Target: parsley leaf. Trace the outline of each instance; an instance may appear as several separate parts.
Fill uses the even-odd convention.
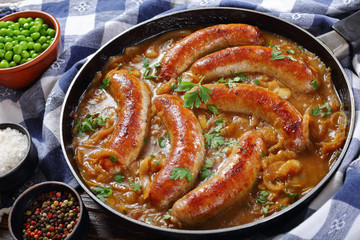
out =
[[[159,137],[158,140],[159,145],[161,148],[165,148],[167,143],[167,139],[169,138],[165,138]]]
[[[315,116],[316,116],[320,115],[322,118],[326,116],[326,115],[330,115],[331,113],[331,109],[330,105],[326,102],[324,100],[324,104],[320,106],[313,109],[311,109],[311,114]]]
[[[125,177],[125,175],[121,174],[116,174],[115,173],[114,178],[116,182],[116,183],[121,184],[122,184],[123,181]]]
[[[142,186],[141,184],[135,183],[130,180],[129,179],[129,183],[134,187],[130,190],[135,191],[139,190]]]
[[[287,206],[285,205],[280,205],[279,208],[281,210],[285,209]]]
[[[105,77],[102,82],[102,84],[100,84],[99,88],[101,89],[105,89],[109,86],[110,82],[110,81],[109,77]]]
[[[205,133],[205,137],[206,143],[207,146],[213,148],[217,148],[217,147],[225,144],[225,138],[220,135],[220,132],[225,122],[221,117],[214,122],[217,126],[209,131],[208,133]]]
[[[272,57],[271,56],[271,60],[278,60],[283,59],[287,56],[283,54],[282,53],[282,52],[277,49],[277,48],[273,46],[272,49],[273,49],[271,53]]]
[[[201,180],[204,180],[212,176],[213,174],[211,170],[208,168],[211,168],[213,165],[213,163],[211,159],[207,158],[205,160],[205,164],[202,166],[201,171]]]
[[[143,62],[143,68],[145,69],[144,72],[144,78],[147,79],[154,78],[158,78],[158,76],[154,75],[150,75],[150,71],[151,73],[153,69],[152,66],[151,68],[149,63],[145,56],[142,56],[141,58]]]
[[[105,122],[108,117],[99,117],[101,118],[94,117],[99,114],[97,113],[91,113],[93,114],[88,114],[86,118],[83,122],[78,121],[78,123],[76,126],[79,132],[94,131],[95,131],[95,128],[105,125]]]
[[[109,158],[114,164],[117,160],[117,157],[115,156],[110,156]]]
[[[166,214],[163,218],[163,220],[166,220],[171,218],[171,215],[170,214]]]
[[[298,194],[299,193],[295,193],[285,192],[288,197],[296,199],[299,197]]]
[[[95,186],[97,187],[92,187],[92,190],[96,192],[96,197],[99,198],[100,201],[105,202],[105,198],[109,197],[112,194],[113,190],[109,187],[110,188],[99,186]]]
[[[208,104],[207,109],[214,114],[218,114],[218,111],[217,106],[213,105],[209,105]]]
[[[314,87],[315,90],[318,90],[319,89],[316,81],[315,80],[311,82],[310,85]]]
[[[267,197],[269,193],[265,190],[262,190],[261,192],[261,196],[256,198],[256,201],[259,203],[265,203],[267,201]]]
[[[171,174],[170,179],[172,180],[183,179],[185,177],[189,183],[190,182],[193,181],[193,177],[192,174],[188,168],[173,168]]]
[[[206,87],[201,85],[201,83],[203,79],[201,79],[201,81],[197,84],[194,85],[198,87],[193,92],[189,92],[185,93],[184,98],[184,107],[191,108],[191,110],[194,106],[197,108],[200,106],[201,102],[207,103],[210,98],[211,91],[210,89]],[[191,85],[195,83],[190,84]]]

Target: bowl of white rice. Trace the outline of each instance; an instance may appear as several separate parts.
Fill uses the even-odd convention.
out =
[[[0,126],[0,193],[8,191],[13,189],[25,182],[31,175],[34,171],[38,163],[37,151],[32,141],[29,133],[26,128],[19,124],[9,123],[2,123]]]

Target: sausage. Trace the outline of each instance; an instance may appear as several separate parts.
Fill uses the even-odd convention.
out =
[[[176,43],[171,49],[167,51],[161,62],[161,67],[159,75],[159,81],[170,80],[171,78],[175,78],[189,67],[197,59],[210,53],[230,46],[262,44],[264,41],[263,36],[260,30],[253,26],[245,24],[221,24],[199,30],[193,33]]]
[[[205,104],[201,104],[200,107],[206,109],[208,105],[216,105],[218,109],[226,111],[239,112],[251,115],[253,114],[271,124],[284,138],[284,145],[288,150],[300,151],[304,149],[308,141],[308,127],[305,123],[301,114],[287,101],[281,98],[273,92],[259,86],[244,84],[236,84],[236,87],[230,88],[223,84],[205,84],[211,91],[210,100]]]
[[[178,224],[188,226],[194,226],[204,222],[226,210],[237,202],[245,200],[256,180],[261,168],[261,151],[264,151],[265,145],[260,137],[252,131],[244,134],[239,140],[239,146],[233,147],[229,156],[218,170],[215,175],[174,203],[172,210],[172,221]]]
[[[316,79],[315,75],[307,65],[303,61],[292,58],[286,57],[282,59],[272,60],[272,53],[273,49],[269,47],[257,46],[242,46],[240,47],[234,47],[221,50],[206,56],[198,60],[192,65],[190,69],[193,74],[205,77],[206,82],[217,80],[223,77],[228,77],[235,73],[249,72],[253,73],[256,72],[263,73],[269,76],[277,79],[282,83],[298,93],[315,91],[315,89],[310,83]],[[318,81],[317,84],[321,84]]]
[[[152,204],[158,209],[166,209],[178,199],[185,194],[194,183],[197,176],[203,163],[205,148],[201,126],[193,112],[189,109],[183,107],[183,102],[179,97],[171,95],[162,95],[155,98],[153,102],[153,106],[158,115],[161,119],[169,134],[171,146],[163,167],[156,175],[151,183],[148,198]],[[170,178],[173,168],[187,168],[195,179],[189,182],[186,178],[174,180]]]
[[[112,70],[106,75],[110,79],[109,88],[120,109],[118,119],[116,123],[115,129],[106,147],[112,149],[118,153],[116,162],[114,163],[108,159],[104,159],[101,163],[101,165],[105,170],[109,170],[119,164],[127,166],[133,162],[137,157],[143,145],[144,140],[143,140],[146,135],[148,127],[150,110],[150,92],[146,84],[125,70]]]

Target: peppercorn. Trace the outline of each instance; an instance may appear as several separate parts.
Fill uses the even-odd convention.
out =
[[[43,240],[50,239],[66,239],[68,235],[72,232],[80,216],[79,212],[80,208],[79,203],[71,193],[58,191],[51,191],[46,193],[41,194],[33,204],[24,212],[23,239],[39,239]]]

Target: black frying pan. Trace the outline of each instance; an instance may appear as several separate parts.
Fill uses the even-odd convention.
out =
[[[165,235],[169,237],[182,239],[193,238],[226,238],[235,235],[249,235],[260,229],[264,231],[280,227],[290,219],[296,218],[301,210],[305,209],[308,204],[324,186],[336,171],[342,160],[349,145],[354,127],[355,113],[354,101],[351,87],[339,62],[330,50],[319,40],[306,31],[292,24],[273,16],[249,10],[234,8],[204,8],[200,9],[188,10],[166,15],[144,22],[122,33],[110,41],[95,53],[83,66],[75,77],[65,97],[61,117],[60,129],[61,133],[61,143],[66,160],[74,176],[87,193],[98,203],[108,210],[109,214],[114,214],[120,221],[140,231]],[[255,222],[235,227],[213,230],[183,230],[155,227],[133,219],[118,212],[99,200],[93,193],[82,178],[73,158],[74,153],[71,147],[72,139],[72,125],[73,121],[72,114],[76,110],[81,96],[86,90],[97,72],[102,70],[111,56],[123,54],[124,48],[139,44],[150,38],[157,36],[168,31],[192,27],[206,26],[227,23],[247,23],[258,27],[263,30],[279,34],[297,43],[317,55],[330,68],[334,85],[341,100],[348,120],[347,125],[347,138],[343,149],[332,165],[329,172],[324,178],[312,191],[289,207],[280,212]],[[343,51],[339,55],[344,56]]]

